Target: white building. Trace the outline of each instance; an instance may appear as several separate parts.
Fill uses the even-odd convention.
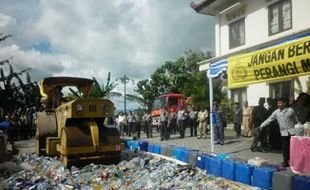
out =
[[[200,2],[192,3],[191,7],[198,13],[216,17],[215,32],[215,57],[211,59],[203,61],[199,63],[201,71],[208,70],[211,64],[227,60],[236,56],[250,53],[254,53],[267,48],[278,47],[287,43],[302,40],[307,40],[299,43],[306,44],[301,50],[304,58],[304,69],[302,73],[297,70],[298,76],[295,75],[283,77],[278,76],[276,80],[269,80],[232,88],[229,90],[232,101],[243,103],[246,99],[251,106],[257,105],[259,97],[268,97],[275,98],[284,97],[292,100],[298,96],[294,89],[298,88],[297,80],[301,82],[303,91],[306,91],[306,81],[309,80],[310,70],[310,46],[308,48],[310,32],[310,21],[309,17],[310,5],[310,0],[201,0]],[[266,66],[268,63],[260,63]],[[282,61],[286,61],[284,57]],[[271,65],[273,63],[269,60]]]

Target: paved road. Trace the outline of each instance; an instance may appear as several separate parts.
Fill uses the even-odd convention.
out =
[[[256,157],[260,157],[274,164],[278,164],[283,161],[282,154],[280,150],[274,150],[267,153],[255,152],[251,152],[249,148],[252,142],[253,138],[235,137],[235,134],[233,130],[229,128],[225,130],[225,145],[221,146],[222,145],[215,145],[214,152],[215,154],[222,153],[227,153],[236,158],[239,158],[244,160],[248,160]],[[153,138],[146,138],[146,136],[142,131],[140,140],[144,140],[154,144],[167,145],[174,145],[186,147],[200,150],[200,152],[206,153],[210,153],[210,136],[206,139],[197,139],[197,137],[190,137],[189,133],[189,129],[186,129],[185,139],[180,139],[178,135],[171,135],[171,139],[167,141],[160,141],[159,134],[154,129],[154,134]],[[28,140],[22,141],[17,141],[15,146],[19,149],[19,153],[28,153],[35,152],[35,142],[34,138]]]
[[[215,145],[214,152],[215,154],[224,153],[230,154],[232,157],[239,158],[243,160],[248,160],[256,157],[260,157],[274,164],[279,164],[283,162],[283,158],[281,150],[272,150],[266,153],[258,152],[252,152],[249,148],[254,138],[236,137],[235,132],[231,129],[227,128],[225,131],[225,143],[223,146],[219,145]],[[159,133],[155,132],[153,138],[146,138],[146,136],[143,132],[140,140],[144,140],[154,144],[167,145],[174,145],[191,148],[200,150],[200,152],[207,153],[211,153],[210,135],[207,139],[197,139],[197,137],[190,137],[189,129],[187,127],[186,131],[185,138],[181,139],[178,135],[171,135],[171,139],[167,141],[160,141]]]

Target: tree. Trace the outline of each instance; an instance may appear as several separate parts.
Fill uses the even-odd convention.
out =
[[[94,87],[91,92],[90,95],[91,98],[103,98],[118,97],[122,96],[122,94],[117,92],[113,92],[113,91],[117,85],[116,83],[112,82],[111,83],[110,71],[108,74],[107,81],[105,85],[100,85],[96,78],[94,76],[93,79],[95,83]]]
[[[95,77],[93,77],[94,83],[94,85],[90,93],[89,98],[103,98],[118,97],[122,96],[122,94],[117,92],[113,92],[114,88],[118,85],[113,82],[111,82],[110,73],[110,71],[108,74],[107,81],[105,85],[101,85]],[[71,88],[69,88],[70,92],[66,98],[70,100],[77,98],[87,98],[80,92],[76,91]]]
[[[137,84],[137,89],[135,89],[135,93],[136,91],[139,95],[140,96],[132,95],[128,94],[127,97],[128,100],[137,102],[147,107],[148,110],[151,110],[151,107],[154,100],[159,94],[155,90],[151,84],[151,80],[147,79],[140,81]]]
[[[10,113],[18,109],[24,110],[30,106],[40,106],[40,98],[39,89],[37,83],[31,82],[31,78],[28,72],[31,68],[27,68],[21,71],[17,72],[14,69],[11,63],[13,59],[12,55],[9,59],[0,60],[0,106],[5,114]],[[0,42],[4,41],[12,35],[6,35],[0,34]],[[20,77],[26,73],[26,84]],[[8,65],[8,70],[7,74],[4,70],[4,66]],[[15,83],[18,82],[18,85]]]
[[[174,93],[181,93],[188,97],[188,96],[192,96],[192,104],[198,106],[209,106],[209,84],[205,72],[199,71],[199,66],[197,63],[203,60],[207,59],[211,57],[211,52],[202,53],[196,53],[189,51],[185,52],[185,56],[181,57],[175,61],[167,61],[161,66],[152,74],[150,79],[146,79],[138,82],[136,91],[138,96],[134,98],[130,97],[144,103],[150,110],[152,103],[156,97],[163,93],[173,92]],[[214,92],[216,95],[215,99],[219,101],[226,95],[222,93],[222,86],[220,81],[215,80],[214,85]]]

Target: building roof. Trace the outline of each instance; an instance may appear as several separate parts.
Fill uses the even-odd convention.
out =
[[[239,0],[203,0],[197,3],[192,2],[191,5],[192,8],[197,12],[201,14],[204,14],[214,16],[220,12],[218,11],[221,11],[237,3],[241,3],[240,2]]]
[[[213,3],[217,0],[203,0],[197,3],[192,2],[191,5],[192,8],[197,12],[202,14],[215,15],[215,12],[212,11],[210,7],[212,3]]]

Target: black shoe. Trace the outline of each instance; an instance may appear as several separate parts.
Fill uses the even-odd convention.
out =
[[[218,145],[216,144],[220,144],[220,142],[216,142],[215,144]]]
[[[225,144],[222,142],[219,144],[223,146]]]
[[[252,147],[249,149],[253,152],[256,152],[256,148]]]

